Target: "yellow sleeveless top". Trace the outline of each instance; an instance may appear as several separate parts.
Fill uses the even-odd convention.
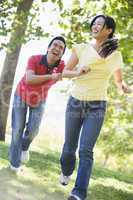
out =
[[[70,92],[72,96],[80,100],[86,101],[101,100],[107,100],[107,93],[108,83],[110,78],[114,71],[122,67],[123,63],[121,54],[120,52],[116,50],[110,55],[106,58],[101,58],[100,56],[91,44],[78,44],[73,47],[73,49],[77,54],[79,61],[79,62],[76,68],[79,68],[84,66],[91,69],[92,70],[85,74],[78,77],[72,78],[72,83],[73,81],[72,87]]]

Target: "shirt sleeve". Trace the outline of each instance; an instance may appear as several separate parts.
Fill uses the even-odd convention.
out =
[[[84,44],[76,44],[72,46],[72,51],[75,51],[78,58],[80,58],[80,57],[82,53],[84,48]]]
[[[115,63],[114,66],[114,71],[119,69],[122,68],[123,68],[124,64],[123,65],[123,60],[121,52],[117,51],[114,58]]]
[[[60,64],[59,65],[58,72],[61,73],[62,73],[63,69],[64,71],[65,64],[64,60],[61,60]]]
[[[27,65],[26,70],[33,70],[35,73],[36,69],[36,61],[35,56],[31,56],[28,61]]]

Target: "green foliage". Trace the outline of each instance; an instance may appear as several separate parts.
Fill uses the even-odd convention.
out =
[[[107,0],[106,2],[106,6],[105,11],[106,9],[107,14],[112,15],[115,19],[117,23],[117,32],[119,33],[120,43],[120,48],[123,54],[124,59],[126,63],[131,65],[133,66],[132,62],[133,58],[133,21],[133,11],[132,13],[133,7],[133,1],[127,0],[123,1],[125,0],[116,1],[118,0]]]
[[[10,28],[11,24],[12,17],[11,17],[15,11],[15,9],[17,8],[13,7],[12,6],[11,0],[10,2],[6,1],[2,1],[0,4],[0,35],[5,37],[5,35],[6,37],[11,30]]]
[[[59,7],[60,10],[64,9],[63,8],[63,4],[62,0],[50,0],[55,4],[56,3]]]
[[[132,95],[128,96],[124,95],[120,95],[116,89],[113,83],[112,82],[108,92],[110,97],[105,121],[100,138],[98,142],[98,145],[102,148],[104,153],[106,157],[113,156],[111,155],[118,157],[118,163],[120,159],[124,161],[124,160],[128,158],[129,155],[132,155],[133,151],[133,147],[132,143],[133,139],[133,131],[132,133],[133,126],[132,122],[133,110],[133,100]],[[121,164],[123,163],[122,161]]]
[[[68,9],[66,11],[65,7],[60,14],[61,18],[60,17],[59,26],[60,24],[61,28],[65,28],[65,31],[64,36],[66,37],[67,41],[68,48],[71,48],[74,43],[79,43],[88,41],[89,37],[90,28],[89,27],[90,21],[94,15],[98,14],[96,13],[102,10],[104,6],[104,2],[102,0],[100,4],[99,1],[94,1],[90,0],[89,2],[86,0],[81,6],[81,2],[78,0],[73,0],[72,2],[72,6]]]
[[[85,10],[85,9],[80,6],[80,1],[78,0],[73,0],[72,3],[72,8],[65,10],[65,9],[61,11],[60,17],[61,15],[59,23],[60,27],[65,29],[65,31],[64,36],[65,36],[67,40],[67,44],[68,48],[71,48],[72,44],[81,42],[85,42],[86,38],[85,39],[84,32],[86,31],[86,27],[85,16],[87,14]],[[79,17],[80,15],[80,19]]]
[[[42,28],[39,24],[40,6],[41,5],[36,2],[34,2],[32,6],[32,9],[30,9],[30,12],[28,11],[24,1],[20,0],[13,2],[8,0],[1,3],[0,12],[1,21],[0,28],[0,34],[3,38],[4,39],[5,38],[4,42],[0,44],[0,48],[4,48],[6,47],[9,49],[15,48],[16,46],[20,44],[25,43],[29,40],[42,37],[46,37],[50,34],[45,32],[44,32]],[[8,41],[10,36],[11,35],[16,38],[15,40],[11,40],[9,45]],[[26,28],[27,26],[25,34],[24,33],[25,26]],[[28,17],[28,21],[27,23],[27,19]],[[17,36],[18,34],[19,36],[19,37]]]

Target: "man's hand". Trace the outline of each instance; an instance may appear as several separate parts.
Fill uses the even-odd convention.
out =
[[[52,80],[59,81],[57,80],[62,80],[62,74],[60,73],[52,73]]]

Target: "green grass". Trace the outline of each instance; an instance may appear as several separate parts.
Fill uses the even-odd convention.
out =
[[[47,147],[49,145],[38,148],[33,149],[30,153],[30,161],[23,167],[23,171],[17,176],[10,171],[8,167],[9,163],[8,158],[8,144],[0,142],[0,182],[1,180],[0,189],[0,200],[66,200],[68,195],[70,192],[73,186],[76,174],[76,172],[73,174],[71,183],[66,187],[61,186],[58,182],[60,172],[60,168],[59,161],[60,153],[57,148],[53,149]],[[133,175],[124,173],[123,174],[119,172],[109,170],[100,166],[96,165],[93,171],[92,177],[90,183],[90,187],[89,187],[87,200],[133,200]]]

